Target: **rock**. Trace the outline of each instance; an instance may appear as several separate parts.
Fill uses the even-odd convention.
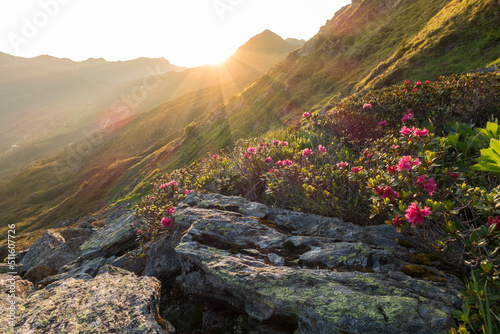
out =
[[[15,319],[19,314],[18,309],[18,305],[22,304],[24,300],[34,289],[33,284],[26,280],[22,280],[20,276],[14,276],[6,274],[0,274],[0,292],[1,296],[0,301],[0,322],[5,333],[13,333],[13,327]]]
[[[146,260],[135,253],[137,257],[132,257],[128,255],[124,255],[113,260],[111,265],[115,267],[121,268],[134,273],[138,275],[142,275],[146,267]],[[145,275],[148,276],[155,276],[153,275]]]
[[[21,261],[21,264],[23,264],[23,272],[27,271],[41,262],[47,257],[47,255],[54,251],[56,247],[65,243],[64,238],[58,233],[53,230],[47,230],[42,237],[37,240],[30,248],[26,255],[25,255]]]
[[[182,273],[177,279],[185,293],[246,314],[261,323],[279,322],[300,333],[437,333],[448,330],[454,322],[451,312],[461,304],[457,293],[462,287],[453,283],[454,278],[434,268],[429,267],[425,279],[410,277],[401,271],[407,264],[407,250],[399,245],[394,239],[401,236],[390,226],[363,227],[335,219],[271,208],[261,204],[248,202],[240,198],[215,195],[192,195],[176,211],[176,224],[183,227],[190,226],[176,249],[181,261]]]
[[[76,223],[75,222],[75,221],[71,219],[66,219],[68,220],[57,222],[54,226],[54,228],[61,228],[70,226]]]
[[[113,216],[112,218],[110,217],[101,231],[93,236],[81,246],[82,256],[85,258],[89,258],[97,256],[121,256],[126,250],[135,248],[138,245],[137,238],[138,221],[131,211],[124,210]]]
[[[179,242],[182,236],[182,228],[177,230],[170,236],[163,236],[157,241],[152,243],[146,255],[147,260],[144,272],[144,276],[153,276],[160,279],[164,285],[167,285],[175,280],[175,277],[180,273],[181,265],[179,257],[174,248]]]
[[[66,241],[72,239],[79,238],[83,238],[88,239],[93,235],[93,231],[89,229],[83,228],[70,228],[68,229],[62,230],[60,233],[61,235]]]
[[[158,307],[160,295],[160,283],[154,277],[139,277],[119,269],[108,268],[94,278],[76,279],[71,277],[63,279],[29,295],[23,303],[18,306],[18,316],[16,320],[16,327],[20,333],[44,334],[59,333],[148,333],[157,334],[166,333],[159,324]]]

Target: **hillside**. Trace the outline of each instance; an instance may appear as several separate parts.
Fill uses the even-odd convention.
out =
[[[355,2],[339,11],[316,36],[241,92],[236,93],[250,81],[253,66],[242,66],[254,58],[248,55],[253,47],[242,48],[225,64],[227,68],[243,67],[248,75],[246,80],[231,80],[228,86],[213,87],[189,94],[146,113],[131,118],[105,131],[84,159],[72,159],[72,149],[30,167],[0,190],[0,216],[2,223],[17,222],[20,229],[35,229],[49,226],[62,219],[89,214],[116,201],[135,201],[150,190],[150,181],[163,172],[177,168],[224,147],[232,147],[237,139],[250,137],[283,127],[285,122],[294,122],[305,111],[318,111],[331,105],[337,98],[393,82],[434,80],[441,74],[462,73],[494,63],[500,55],[498,39],[500,24],[496,5],[490,1],[426,0],[377,1],[366,0]],[[192,69],[179,73],[168,73],[163,87],[167,87],[162,98],[171,98],[194,87],[209,86],[216,74],[229,80],[230,76],[205,66],[208,79],[200,84],[201,72]],[[86,142],[79,142],[72,147],[83,147]],[[489,25],[475,24],[487,20]],[[471,49],[475,56],[470,58]]]

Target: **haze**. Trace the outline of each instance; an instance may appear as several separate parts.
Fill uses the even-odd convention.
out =
[[[164,57],[176,65],[190,67],[203,64],[220,63],[251,37],[267,29],[271,30],[284,38],[310,39],[326,21],[332,18],[335,12],[351,1],[313,0],[275,0],[271,1],[257,0],[185,0],[181,1],[159,0],[109,0],[105,1],[89,0],[84,1],[66,0],[28,0],[24,1],[0,1],[0,52],[23,57],[33,57],[45,54],[79,61],[91,58],[104,58],[108,60],[126,60],[141,57]]]

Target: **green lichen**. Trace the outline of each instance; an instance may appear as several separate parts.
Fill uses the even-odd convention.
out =
[[[414,255],[410,257],[409,262],[415,264],[428,266],[432,266],[434,261],[438,260],[438,256],[432,253],[426,254],[420,253]]]

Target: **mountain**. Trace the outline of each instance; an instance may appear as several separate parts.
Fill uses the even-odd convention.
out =
[[[215,66],[208,65],[189,69],[178,68],[163,58],[157,59],[142,58],[121,62],[108,62],[103,59],[91,59],[80,62],[46,56],[27,59],[0,54],[0,143],[0,179],[12,175],[36,161],[56,154],[66,146],[85,138],[89,132],[94,132],[121,121],[135,114],[143,112],[190,92],[213,86],[224,87],[224,93],[227,97],[241,90],[252,81],[256,79],[297,47],[286,42],[279,36],[269,31],[265,31],[249,40],[221,65]]]
[[[221,66],[207,66],[158,76],[162,90],[154,91],[156,100],[170,100],[147,112],[131,117],[68,147],[62,153],[32,165],[0,188],[0,219],[4,225],[15,222],[20,230],[33,230],[50,226],[59,220],[84,215],[117,202],[134,202],[149,192],[149,182],[165,172],[182,166],[219,149],[233,146],[236,140],[262,134],[296,120],[305,111],[325,111],[334,99],[396,82],[434,80],[440,75],[465,72],[500,62],[500,18],[497,5],[487,0],[470,2],[454,0],[361,0],[344,7],[310,40],[258,78],[255,64],[249,55],[255,48],[255,41],[243,46]],[[257,37],[266,45],[276,37],[266,32]],[[231,76],[223,68],[237,69],[248,76]]]

